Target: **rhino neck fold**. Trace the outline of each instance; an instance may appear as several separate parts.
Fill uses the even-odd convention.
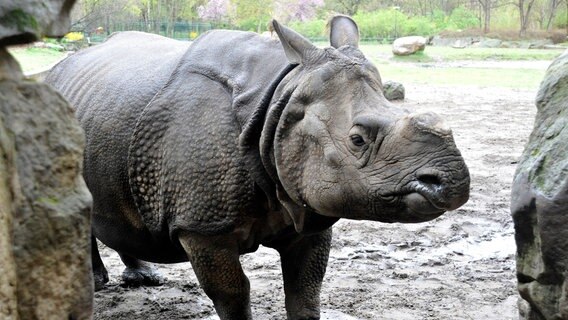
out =
[[[301,72],[302,68],[295,68],[292,66],[276,87],[271,96],[270,105],[265,109],[266,116],[265,116],[259,143],[260,158],[265,171],[269,176],[271,187],[275,185],[275,192],[278,202],[282,207],[282,213],[289,216],[294,224],[295,230],[299,233],[307,235],[321,232],[331,227],[340,218],[328,217],[319,214],[305,204],[299,204],[293,200],[285,190],[280,181],[275,163],[274,152],[276,132],[278,127],[281,122],[283,114],[293,93],[297,87],[292,80],[296,79]]]
[[[267,115],[271,106],[271,102],[277,89],[285,78],[297,65],[286,65],[279,73],[264,92],[261,101],[253,111],[251,115],[242,126],[242,130],[239,138],[239,143],[245,150],[246,163],[253,179],[267,197],[271,210],[277,210],[279,206],[276,194],[275,183],[278,177],[273,173],[274,167],[267,167],[263,160],[261,148],[263,144],[261,140],[266,128],[266,122],[270,122],[271,116]],[[276,125],[278,123],[278,119],[274,119]],[[269,125],[270,129],[275,131],[275,124],[273,129]]]

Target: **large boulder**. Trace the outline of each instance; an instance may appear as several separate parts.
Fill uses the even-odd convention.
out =
[[[568,319],[568,280],[565,276],[568,272],[568,50],[550,65],[542,82],[536,99],[537,113],[533,131],[526,146],[516,171],[512,191],[511,209],[515,226],[515,237],[517,245],[517,263],[518,289],[523,300],[520,304],[521,318],[534,320],[549,319]]]
[[[397,39],[393,42],[392,49],[393,54],[401,56],[413,54],[419,51],[423,51],[424,50],[428,40],[424,37],[418,36],[410,36],[406,37],[402,37]]]
[[[57,92],[47,85],[24,80],[22,72],[18,64],[4,47],[9,44],[33,41],[45,34],[60,35],[66,30],[67,13],[74,1],[64,0],[54,1],[4,0],[0,5],[0,319],[88,319],[92,317],[92,297],[93,287],[90,252],[90,215],[91,197],[82,178],[82,152],[84,145],[84,137],[70,106]]]

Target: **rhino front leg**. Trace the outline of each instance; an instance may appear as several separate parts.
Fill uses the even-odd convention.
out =
[[[331,228],[320,233],[307,236],[298,236],[283,247],[277,248],[280,253],[283,273],[285,296],[285,302],[287,313],[287,318],[291,320],[306,319],[320,319],[320,292],[321,286],[326,269],[329,255],[332,233]]]
[[[181,234],[179,239],[186,252],[201,286],[210,299],[213,301],[216,311],[221,320],[247,320],[252,319],[250,304],[250,284],[242,269],[239,259],[238,247],[235,240],[228,236],[214,237],[206,237],[193,234]]]

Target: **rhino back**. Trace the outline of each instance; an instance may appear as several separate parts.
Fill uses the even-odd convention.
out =
[[[77,116],[81,122],[88,137],[91,129],[98,124],[112,120],[117,116],[126,116],[116,121],[129,120],[132,125],[143,108],[170,77],[180,58],[188,48],[189,43],[181,42],[155,35],[138,32],[123,32],[114,34],[104,43],[79,52],[64,60],[54,67],[45,81],[54,86],[76,109]]]

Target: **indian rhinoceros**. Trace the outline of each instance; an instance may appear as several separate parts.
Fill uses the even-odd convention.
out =
[[[428,113],[412,114],[384,99],[380,74],[358,48],[359,37],[357,25],[349,17],[337,16],[330,21],[330,48],[320,49],[294,31],[273,20],[272,25],[280,41],[248,32],[214,31],[206,33],[191,44],[148,34],[128,32],[113,35],[104,43],[77,53],[57,65],[47,78],[73,105],[86,134],[84,177],[93,196],[93,233],[103,243],[117,251],[127,267],[123,276],[125,281],[151,284],[159,281],[148,262],[170,263],[190,261],[200,284],[212,301],[221,319],[251,319],[249,283],[239,263],[239,255],[254,251],[261,245],[276,249],[281,257],[287,315],[288,319],[319,319],[320,290],[327,263],[332,235],[331,226],[340,218],[393,222],[420,222],[430,220],[465,203],[469,196],[469,172],[449,129],[436,114]],[[100,288],[108,278],[93,238],[93,259],[96,284]]]

